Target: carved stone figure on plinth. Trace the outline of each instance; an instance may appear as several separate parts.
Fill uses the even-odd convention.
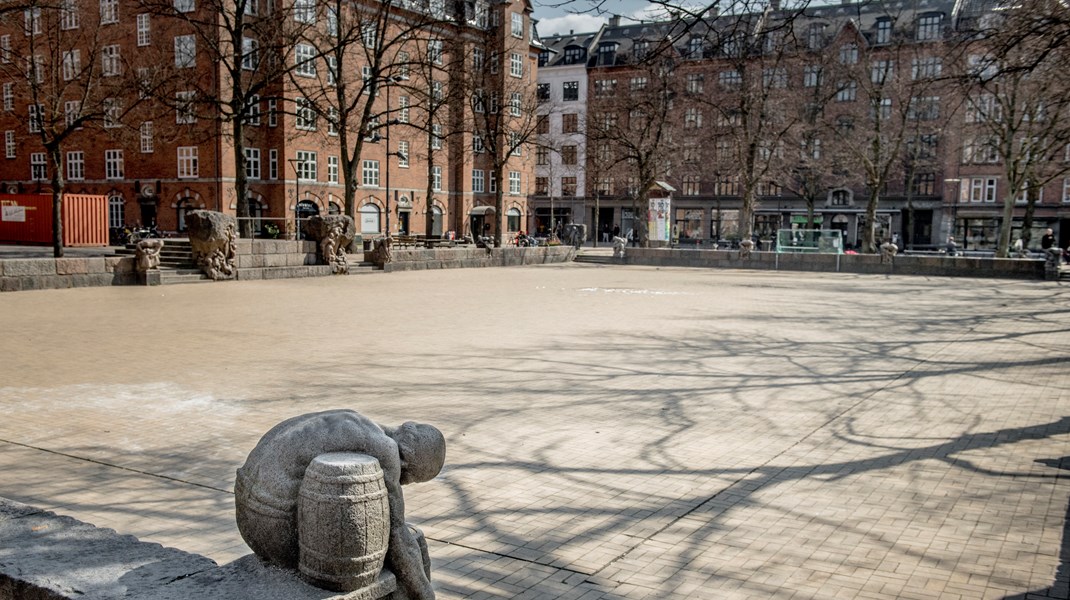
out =
[[[237,473],[235,492],[237,526],[243,538],[260,559],[287,569],[295,569],[314,586],[339,591],[369,590],[376,598],[375,587],[386,569],[396,578],[397,589],[391,599],[427,600],[436,597],[430,583],[430,560],[421,532],[406,523],[401,485],[428,481],[438,475],[445,461],[445,439],[435,427],[408,422],[398,427],[384,427],[351,410],[334,410],[297,416],[278,424],[263,436]]]
[[[235,217],[220,212],[203,210],[196,210],[188,213],[186,219],[193,257],[202,271],[213,280],[232,279],[236,273],[235,258],[236,254],[237,222]]]
[[[160,266],[160,254],[165,242],[160,239],[145,239],[139,241],[136,246],[136,265],[139,273],[143,273],[150,270],[158,270]]]
[[[578,249],[586,239],[586,224],[569,223],[563,226],[562,241],[564,244],[572,246]]]
[[[751,240],[744,240],[739,243],[740,248],[739,257],[741,259],[749,259],[753,250],[754,246],[754,242]]]
[[[1061,255],[1061,250],[1057,247],[1047,248],[1045,255],[1045,279],[1050,280],[1058,280],[1060,275]]]
[[[384,266],[392,261],[392,245],[393,241],[391,237],[386,237],[376,240],[373,252],[373,262],[380,266]]]
[[[627,242],[626,238],[619,236],[614,236],[612,239],[613,257],[623,259],[625,255],[625,249]]]
[[[898,252],[898,246],[890,242],[886,242],[880,246],[881,258],[881,262],[893,262],[895,256]]]
[[[321,259],[327,264],[331,265],[334,273],[343,274],[348,272],[348,263],[346,257],[346,249],[352,241],[356,233],[353,219],[346,215],[328,215],[324,216],[316,215],[305,221],[302,226],[302,230],[308,238],[318,242]]]

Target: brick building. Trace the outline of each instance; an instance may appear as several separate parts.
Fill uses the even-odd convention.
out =
[[[251,97],[243,121],[249,213],[260,235],[277,228],[282,236],[294,230],[300,217],[345,211],[338,126],[355,128],[347,133],[364,139],[356,170],[355,210],[358,230],[369,236],[393,233],[444,235],[469,233],[473,208],[488,199],[484,190],[473,189],[471,173],[486,160],[473,150],[467,94],[452,93],[465,87],[471,48],[487,47],[523,61],[522,75],[508,84],[527,86],[534,95],[537,51],[528,0],[391,4],[380,35],[393,43],[376,66],[373,54],[355,44],[345,72],[339,73],[331,55],[315,40],[339,38],[334,3],[299,0],[285,6],[273,0],[250,0],[245,18],[251,24],[273,19],[303,27],[292,43],[257,38],[254,26],[243,40],[242,66],[253,72],[261,62],[282,61],[289,65]],[[234,152],[224,109],[199,101],[206,97],[227,98],[221,68],[190,16],[202,23],[219,16],[207,0],[174,0],[168,11],[148,10],[146,3],[129,0],[65,0],[58,9],[52,4],[6,16],[0,24],[0,73],[3,95],[0,128],[5,137],[5,156],[0,162],[0,192],[49,192],[53,167],[39,136],[40,127],[59,127],[81,108],[85,121],[62,142],[60,161],[67,191],[108,195],[111,227],[156,223],[162,230],[182,233],[186,211],[202,208],[237,214]],[[333,87],[345,82],[370,89],[369,73],[374,74],[376,90],[370,120],[339,123],[330,100]],[[533,181],[529,156],[516,156],[504,168],[520,184]],[[508,191],[508,213],[527,214],[527,189],[515,186]],[[347,4],[356,15],[384,8],[373,0],[366,5]],[[429,123],[428,110],[433,96],[445,104]],[[14,66],[27,61],[35,86]],[[493,215],[482,209],[479,216],[494,225]],[[508,68],[497,74],[501,82],[511,77]],[[160,85],[145,83],[150,70]],[[520,220],[505,221],[501,221],[518,230]],[[363,43],[376,43],[370,29]],[[29,99],[35,90],[39,107]]]
[[[587,78],[587,187],[574,198],[555,198],[575,206],[569,217],[596,230],[607,224],[627,232],[646,211],[634,202],[639,193],[635,161],[619,161],[624,146],[639,142],[606,136],[605,131],[649,128],[658,104],[652,90],[661,95],[667,114],[655,178],[673,186],[672,220],[682,242],[706,245],[740,239],[742,214],[749,209],[756,237],[772,241],[777,230],[808,227],[840,230],[848,246],[859,244],[871,224],[876,241],[895,238],[916,248],[939,248],[952,233],[970,250],[993,250],[1005,197],[1012,193],[1005,171],[1005,154],[979,152],[968,133],[978,120],[971,92],[952,76],[977,57],[958,42],[996,12],[992,2],[923,0],[910,3],[850,3],[810,6],[801,11],[782,9],[776,1],[752,12],[710,16],[700,21],[669,21],[627,24],[614,17],[596,33],[554,37],[542,59],[552,66],[539,72],[548,105],[562,93],[553,73],[567,39],[580,40]],[[1063,247],[1070,243],[1070,180],[1060,170],[1036,191],[1031,246],[1037,247],[1043,228],[1055,228]],[[541,142],[549,148],[563,144],[562,133],[551,125]],[[1025,192],[1012,214],[1018,237],[1026,207]],[[538,193],[531,199],[535,211],[546,210],[551,195]],[[866,214],[872,189],[880,190],[873,214]],[[873,162],[889,168],[874,174]],[[874,156],[870,149],[880,147],[885,156]]]

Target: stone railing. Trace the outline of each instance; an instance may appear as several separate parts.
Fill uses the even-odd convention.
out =
[[[474,247],[418,248],[396,248],[392,250],[390,261],[381,266],[386,271],[398,271],[432,269],[497,267],[530,265],[571,262],[577,253],[575,248],[563,245],[558,246],[483,248]],[[373,252],[367,252],[366,261],[374,262],[376,258]]]
[[[121,285],[133,285],[137,283],[136,262],[134,256],[109,256],[105,257],[60,258],[29,258],[0,260],[0,291],[13,291]]]
[[[819,254],[752,252],[749,257],[741,257],[741,251],[645,248],[628,248],[625,257],[619,261],[623,264],[684,267],[856,273],[1026,279],[1045,279],[1044,260],[897,255],[887,259],[878,254]]]

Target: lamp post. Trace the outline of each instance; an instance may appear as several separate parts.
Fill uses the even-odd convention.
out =
[[[303,171],[306,161],[297,158],[287,159],[287,161],[295,171],[295,201],[294,205],[295,219],[295,239],[300,239],[300,222],[298,206],[300,202],[299,183],[301,179],[301,171]]]
[[[390,156],[396,156],[400,158],[405,158],[403,153],[390,151],[390,126],[396,124],[400,124],[401,120],[394,118],[388,118],[385,124],[385,189],[385,236],[390,238]],[[399,77],[391,76],[384,79],[386,90],[386,114],[389,116],[392,110],[390,98],[390,94],[392,86],[402,80]]]

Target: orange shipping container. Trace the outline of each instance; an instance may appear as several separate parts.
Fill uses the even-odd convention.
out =
[[[30,194],[0,195],[0,243],[7,242],[48,245],[52,243],[52,199],[50,195]],[[104,246],[108,245],[107,197],[95,195],[65,195],[63,215],[63,246]]]

